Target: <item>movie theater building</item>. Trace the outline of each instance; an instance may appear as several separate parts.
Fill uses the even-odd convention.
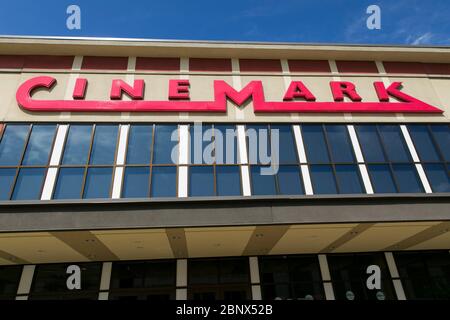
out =
[[[106,39],[18,38],[2,37],[0,43],[0,299],[176,299],[225,300],[296,299],[361,300],[368,299],[450,299],[450,49],[441,47],[414,47],[163,41]]]

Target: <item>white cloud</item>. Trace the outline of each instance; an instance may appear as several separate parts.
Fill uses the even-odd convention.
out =
[[[431,39],[433,36],[433,34],[429,32],[423,34],[411,41],[410,40],[410,44],[414,45],[429,44]],[[407,37],[410,39],[413,37]]]

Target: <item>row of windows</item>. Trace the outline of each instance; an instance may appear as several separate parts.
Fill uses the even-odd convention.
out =
[[[381,300],[396,299],[396,295],[383,253],[363,253],[359,254],[333,254],[327,255],[328,264],[335,298],[339,300]],[[289,256],[267,256],[259,257],[260,284],[263,299],[293,299],[316,300],[325,299],[324,287],[317,255],[291,255]],[[188,259],[188,298],[196,300],[213,300],[217,299],[236,300],[251,299],[249,262],[247,257],[238,258],[198,259]],[[153,261],[113,262],[109,291],[109,299],[175,299],[176,279],[176,260],[157,260]],[[394,254],[401,281],[408,299],[450,299],[450,256],[447,250],[433,252],[399,252]],[[29,299],[97,299],[101,274],[101,263],[80,263],[81,273],[81,290],[72,291],[67,289],[66,282],[68,276],[66,272],[68,264],[37,265],[35,271]],[[0,299],[14,299],[22,270],[21,266],[0,267]],[[381,272],[381,289],[371,289],[367,288],[367,266],[377,265]]]
[[[314,194],[364,194],[366,190],[347,125],[301,124],[300,128],[307,164],[301,162],[298,156],[296,139],[292,125],[246,125],[251,191],[251,195],[299,195],[306,194],[302,166],[307,166]],[[118,154],[119,125],[91,124],[69,125],[52,195],[52,199],[110,198]],[[177,146],[179,138],[178,125],[143,125],[130,125],[127,139],[121,193],[122,198],[176,197],[179,171]],[[57,130],[57,124],[7,124],[0,141],[0,200],[17,200],[40,199]],[[216,125],[190,126],[190,159],[188,167],[188,196],[238,196],[243,194],[242,173],[234,125]],[[399,125],[373,124],[354,125],[371,186],[375,193],[419,193],[425,191],[414,161]],[[433,192],[450,192],[450,129],[448,125],[415,125],[406,126]]]

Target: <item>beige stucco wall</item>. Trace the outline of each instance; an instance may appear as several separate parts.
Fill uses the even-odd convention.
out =
[[[58,83],[51,92],[42,91],[35,93],[34,99],[62,99],[70,93],[67,89],[71,70],[22,70],[0,69],[0,121],[7,122],[15,121],[102,122],[191,122],[195,121],[212,122],[325,122],[366,122],[370,121],[389,122],[450,122],[450,75],[435,76],[421,75],[391,75],[383,76],[375,74],[348,74],[280,73],[206,72],[180,72],[72,71],[89,80],[86,98],[90,100],[108,100],[112,79],[144,79],[146,84],[144,100],[167,100],[169,79],[189,78],[191,86],[190,93],[192,101],[213,100],[213,81],[220,79],[235,87],[239,81],[243,87],[251,80],[261,80],[264,87],[266,101],[281,101],[290,80],[302,80],[317,98],[317,101],[332,101],[329,82],[337,79],[354,82],[364,101],[378,101],[373,86],[373,81],[402,81],[404,92],[444,110],[444,114],[394,114],[292,113],[254,114],[251,102],[239,108],[228,102],[227,113],[175,113],[171,112],[101,113],[74,113],[26,112],[18,106],[15,96],[18,86],[29,78],[41,75],[48,75],[56,78]],[[266,52],[270,46],[248,44],[245,48],[230,44],[222,44],[223,52],[233,54],[227,58],[235,58],[239,55],[264,58],[285,57],[285,51],[291,55],[297,50],[299,57],[339,59],[345,51],[348,59],[362,59],[361,53],[366,51],[368,60],[377,52],[375,48],[331,46],[316,48],[316,56],[313,46],[294,47],[272,46],[271,56]],[[408,52],[423,62],[432,62],[438,59],[436,54],[440,53],[440,63],[450,59],[450,50],[440,49],[432,49],[390,48],[380,47],[378,51],[384,51],[386,60],[402,57]],[[53,54],[45,51],[46,45],[36,40],[36,43],[31,42],[26,45],[14,43],[29,54]],[[167,44],[159,44],[158,55],[164,56],[165,50],[168,57],[174,46]],[[218,45],[204,45],[204,58],[217,56],[213,53]],[[185,44],[185,53],[194,52],[196,57],[202,46]],[[114,47],[110,53],[122,52],[127,45],[109,41]],[[10,53],[11,47],[5,46],[5,39],[0,39],[0,54]],[[70,42],[60,40],[57,44],[60,50],[64,50],[64,45],[70,47]],[[94,48],[91,43],[84,45],[86,53]],[[145,51],[147,44],[141,44],[140,49]],[[83,54],[83,45],[78,43],[79,48]]]

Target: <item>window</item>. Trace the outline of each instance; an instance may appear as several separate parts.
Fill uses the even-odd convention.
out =
[[[115,160],[119,126],[115,125],[102,124],[96,125],[79,125],[75,124],[69,126],[59,171],[53,194],[53,199],[78,199],[83,198],[87,199],[106,198],[110,197],[112,185],[113,168]]]
[[[188,260],[188,299],[193,300],[247,300],[251,298],[250,288],[249,265],[248,258],[243,257],[241,258],[202,259],[192,259]]]
[[[109,298],[111,300],[175,300],[176,260],[156,260],[154,261],[116,262],[113,263],[111,278]]]
[[[333,254],[327,255],[328,263],[334,291],[335,296],[337,300],[385,300],[396,299],[393,289],[386,262],[382,253],[372,253],[368,254],[363,253],[359,254]],[[379,266],[381,273],[381,290],[373,289],[368,289],[366,282],[368,277],[367,268],[372,265]]]
[[[324,299],[323,285],[320,270],[319,263],[316,255],[305,255],[303,256],[265,256],[259,257],[259,265],[262,294],[263,299],[272,300],[290,299],[307,300],[320,300]]]
[[[351,142],[346,125],[324,125],[308,124],[301,126],[306,155],[308,161],[314,194],[334,194],[338,193],[345,194],[354,194],[363,193],[364,189]]]
[[[14,300],[16,296],[17,291],[23,268],[22,266],[0,266],[0,300]]]
[[[48,124],[27,125],[17,124],[8,124],[5,128],[0,144],[0,200],[36,200],[40,199],[41,193],[53,143],[57,126]]]
[[[177,194],[177,168],[178,156],[176,147],[178,143],[178,125],[130,125],[126,156],[126,165],[123,178],[122,193],[122,198],[175,197]]]
[[[209,125],[199,125],[195,124],[190,126],[190,152],[189,157],[190,161],[189,170],[189,196],[193,197],[224,196],[237,196],[242,194],[241,189],[241,184],[240,167],[237,163],[237,143],[235,126],[223,124]]]
[[[69,290],[67,287],[67,279],[71,275],[67,274],[67,269],[71,264],[64,263],[66,264],[59,264],[37,265],[34,274],[34,276],[29,298],[33,300],[70,300],[74,299],[81,300],[97,300],[100,285],[101,271],[101,263],[76,263],[75,265],[80,266],[81,284],[81,289],[77,289]]]
[[[395,259],[401,280],[407,299],[450,299],[450,255],[447,249],[446,251],[422,252],[401,252],[395,253]]]
[[[424,191],[423,187],[412,159],[405,142],[399,125],[357,125],[355,127],[372,184],[375,193],[420,193]]]
[[[304,194],[304,189],[296,147],[295,141],[291,125],[247,125],[247,141],[250,167],[252,195],[299,195]]]
[[[409,125],[408,128],[420,160],[422,164],[433,192],[450,192],[450,171],[447,169],[450,162],[450,153],[447,148],[450,148],[450,127],[447,125],[417,125]]]

